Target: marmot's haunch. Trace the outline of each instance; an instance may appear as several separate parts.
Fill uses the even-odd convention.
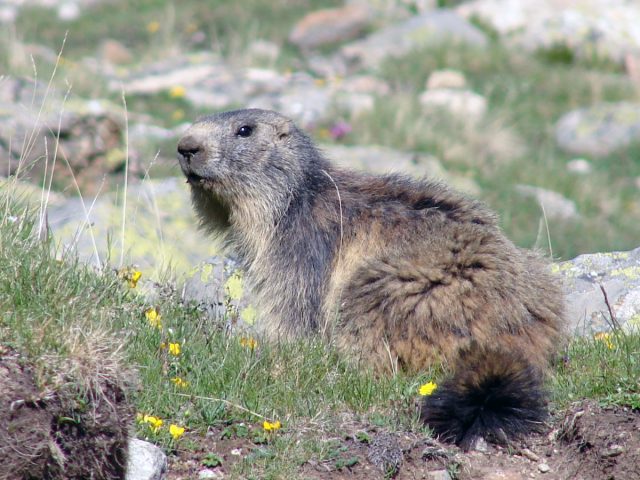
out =
[[[537,428],[547,414],[541,378],[561,338],[563,307],[562,291],[538,255],[515,247],[498,228],[495,216],[482,205],[439,183],[396,175],[376,176],[335,168],[291,121],[275,112],[251,109],[223,113],[201,118],[185,133],[178,146],[180,165],[191,187],[195,209],[204,228],[222,237],[239,257],[254,286],[261,319],[275,334],[297,335],[318,332],[330,336],[344,353],[381,371],[399,367],[417,371],[437,361],[453,366],[453,376],[425,400],[421,415],[442,439],[468,448],[477,436],[506,440]]]

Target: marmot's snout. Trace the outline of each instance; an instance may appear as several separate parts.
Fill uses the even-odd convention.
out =
[[[194,181],[202,179],[202,175],[198,173],[199,167],[206,164],[206,154],[205,147],[202,141],[192,135],[187,134],[180,140],[177,148],[178,158],[182,171],[189,181]]]

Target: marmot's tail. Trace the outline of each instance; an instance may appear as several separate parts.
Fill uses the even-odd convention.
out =
[[[472,446],[476,438],[481,437],[502,443],[520,436],[540,429],[547,415],[546,398],[542,383],[542,374],[519,354],[500,350],[485,350],[473,347],[461,354],[452,377],[446,381],[430,396],[426,397],[422,410],[422,417],[425,422],[441,440],[455,444],[466,450]]]

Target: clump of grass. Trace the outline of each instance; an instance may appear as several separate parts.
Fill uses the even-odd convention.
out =
[[[4,465],[25,473],[26,477],[59,478],[64,474],[76,478],[92,476],[107,479],[123,478],[126,464],[128,435],[133,411],[128,395],[135,381],[133,370],[124,360],[122,342],[116,339],[113,318],[117,314],[122,315],[123,291],[108,275],[97,275],[88,268],[68,259],[56,259],[51,244],[34,218],[35,213],[20,205],[12,196],[10,184],[5,184],[0,194],[3,215],[0,224],[0,309],[0,364],[5,372],[2,382],[3,397],[12,405],[3,405],[0,422],[7,431],[19,436],[27,452],[15,449],[2,452]],[[37,430],[24,426],[23,417],[33,415],[30,410],[35,408],[42,423]],[[15,358],[21,367],[14,366]]]
[[[577,338],[571,341],[554,380],[554,400],[561,408],[579,399],[588,398],[598,399],[601,403],[620,405],[640,409],[640,386],[638,382],[640,375],[640,335],[639,331],[629,332],[617,329],[610,333],[600,333],[591,338]]]

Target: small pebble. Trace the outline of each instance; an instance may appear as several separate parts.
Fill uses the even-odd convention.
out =
[[[550,471],[550,467],[546,463],[542,463],[538,465],[538,470],[542,473],[546,473]]]
[[[527,448],[523,448],[521,451],[522,455],[534,462],[538,462],[541,458],[536,454]]]
[[[614,444],[609,447],[601,452],[601,457],[605,458],[610,457],[614,457],[624,453],[625,450],[623,446]]]

